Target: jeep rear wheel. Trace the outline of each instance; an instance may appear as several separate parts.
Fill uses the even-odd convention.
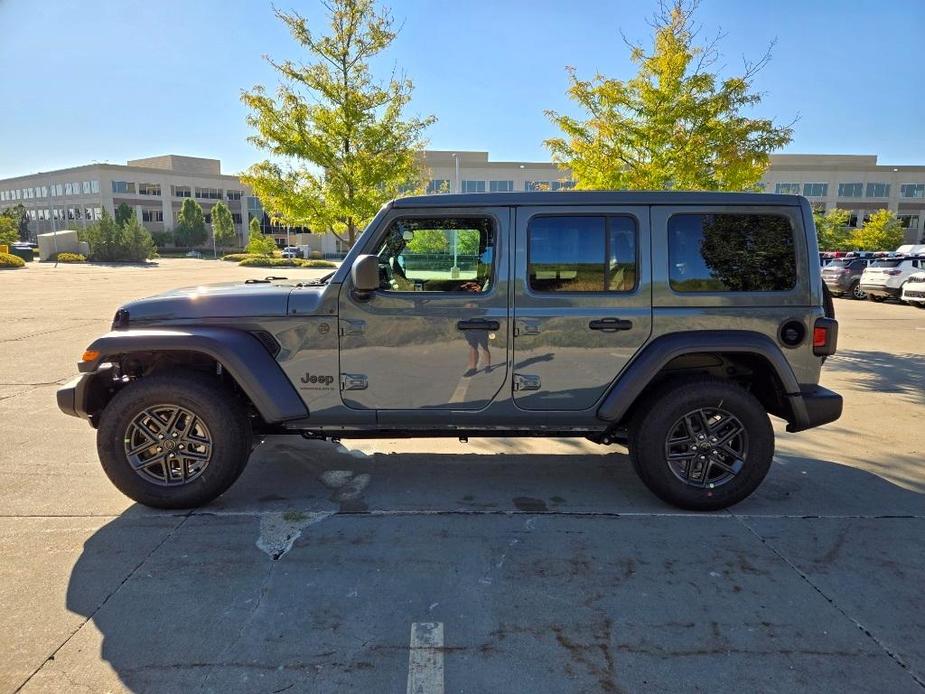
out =
[[[758,487],[768,472],[773,457],[774,435],[767,413],[756,398],[739,386],[725,381],[704,378],[678,381],[662,386],[644,400],[631,427],[629,447],[635,469],[648,488],[663,500],[684,509],[705,511],[726,508],[746,498]]]
[[[171,509],[196,507],[211,501],[228,489],[243,471],[251,450],[250,425],[243,406],[233,393],[216,381],[196,372],[179,372],[168,375],[155,375],[133,382],[118,393],[103,411],[97,435],[98,452],[104,471],[117,488],[132,499],[148,506]]]

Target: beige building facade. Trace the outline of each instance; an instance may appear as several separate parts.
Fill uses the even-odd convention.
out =
[[[195,199],[202,207],[209,225],[211,208],[218,201],[224,202],[231,211],[239,239],[244,240],[250,217],[258,217],[263,223],[264,215],[259,202],[237,176],[222,174],[220,160],[176,155],[167,155],[128,161],[126,165],[94,164],[0,180],[0,209],[22,204],[29,215],[29,227],[31,235],[64,229],[79,229],[100,218],[103,208],[112,214],[123,202],[134,210],[139,221],[151,232],[167,231],[175,226],[178,212],[185,198]]]
[[[883,208],[892,210],[906,227],[906,243],[925,243],[925,166],[891,166],[878,164],[876,155],[819,155],[782,154],[771,156],[770,166],[762,181],[762,188],[765,192],[797,194],[806,196],[817,210],[840,208],[851,211],[850,222],[852,226],[862,225],[866,215]],[[491,192],[570,189],[574,185],[570,172],[547,162],[492,162],[486,152],[426,151],[423,160],[431,171],[427,192]]]

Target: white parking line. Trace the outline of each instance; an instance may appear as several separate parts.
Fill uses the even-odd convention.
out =
[[[408,678],[407,683],[407,694],[444,694],[443,623],[412,623],[410,641]]]
[[[471,382],[471,377],[462,377],[449,400],[449,404],[456,403],[461,403],[465,401],[465,399],[469,385]]]

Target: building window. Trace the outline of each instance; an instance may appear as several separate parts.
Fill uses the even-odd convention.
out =
[[[901,197],[906,198],[925,198],[925,184],[903,184],[901,187]]]
[[[192,194],[190,186],[183,186],[171,185],[171,192],[173,197],[182,198],[186,198],[191,197]]]
[[[236,224],[241,224],[242,222],[242,214],[238,212],[233,212],[231,213],[233,221]]]
[[[136,188],[134,182],[118,181],[112,181],[112,192],[118,194],[135,194]]]
[[[636,224],[634,218],[623,216],[540,216],[530,220],[528,227],[528,275],[530,289],[540,292],[631,292],[636,286]]]
[[[426,189],[426,194],[431,194],[450,193],[450,183],[449,179],[431,179],[428,183]]]
[[[221,200],[223,195],[222,189],[195,187],[195,197],[198,199],[212,199]]]
[[[484,193],[486,190],[486,182],[483,180],[462,180],[462,193]]]
[[[568,190],[574,189],[575,185],[575,181],[555,181],[551,182],[550,187],[551,191]]]
[[[525,192],[546,191],[550,190],[550,181],[525,181]]]
[[[858,198],[862,197],[863,187],[863,183],[840,183],[838,187],[838,197],[843,198]]]
[[[144,183],[139,183],[138,188],[138,192],[140,195],[157,196],[161,196],[161,188],[160,184]]]
[[[152,209],[142,208],[142,222],[163,222],[163,211],[160,209]]]
[[[866,190],[866,197],[883,198],[889,197],[890,193],[890,183],[884,183],[874,182],[872,183],[867,183]]]
[[[248,196],[247,201],[247,208],[250,217],[257,217],[262,219],[264,212],[258,197]]]
[[[903,228],[915,230],[919,228],[919,215],[915,214],[901,214],[897,216],[897,218]]]
[[[491,180],[489,183],[489,192],[513,192],[513,187],[514,183],[513,180]]]
[[[82,183],[81,181],[82,193],[88,196],[91,192],[91,182],[89,181],[83,181]]]
[[[226,196],[229,201],[236,201],[241,199],[242,194],[240,190],[226,190]]]
[[[70,182],[66,182],[64,185],[64,194],[67,196],[72,196],[75,192],[73,184]]]
[[[796,285],[796,268],[794,236],[789,219],[781,215],[763,214],[699,214],[674,214],[668,222],[669,278],[671,288],[676,292],[787,291]]]
[[[64,195],[63,185],[59,183],[51,185],[53,192],[53,196],[60,197]]]
[[[827,191],[828,183],[803,183],[803,195],[806,197],[823,197],[827,195]]]
[[[98,194],[100,191],[100,185],[98,180],[90,180],[91,188],[91,194]],[[93,209],[99,209],[98,207]]]
[[[775,186],[775,194],[783,194],[800,195],[800,184],[796,183],[777,183]]]

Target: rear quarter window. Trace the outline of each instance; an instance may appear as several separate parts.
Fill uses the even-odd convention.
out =
[[[677,292],[764,292],[789,291],[796,286],[796,260],[793,228],[787,216],[773,214],[723,213],[686,213],[673,215],[668,221],[669,281],[672,289]]]

